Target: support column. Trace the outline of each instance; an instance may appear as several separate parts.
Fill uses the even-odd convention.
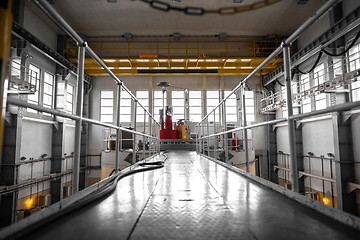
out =
[[[345,122],[343,122],[342,115],[341,113],[333,113],[332,121],[333,123],[333,134],[334,144],[336,185],[337,199],[337,208],[344,211],[351,213],[356,214],[357,211],[356,206],[356,202],[355,191],[347,193],[346,182],[353,182],[355,177],[354,166],[354,158],[352,140],[352,131],[350,122],[350,118]]]
[[[18,115],[12,115],[8,123],[5,123],[4,136],[3,148],[2,157],[3,161],[1,171],[1,179],[0,183],[5,185],[13,185],[17,183],[17,178],[18,172],[17,165],[20,164],[20,145],[21,141],[22,121],[22,117]],[[11,224],[16,221],[17,208],[18,192],[16,191],[11,193],[0,195],[0,228]]]
[[[78,69],[77,84],[78,82],[77,88],[76,115],[81,117],[75,123],[75,131],[74,156],[72,186],[72,194],[76,194],[79,190],[79,186],[80,164],[81,142],[82,112],[83,114],[83,88],[84,72],[85,52],[86,46],[79,46],[78,58]]]
[[[12,16],[12,10],[11,12],[12,4],[12,0],[3,0],[0,4],[0,62],[0,78],[1,82],[0,89],[0,115],[1,113],[0,122],[0,156],[2,156],[2,148],[4,121],[6,104],[6,100],[4,100],[5,79],[8,59],[9,57],[10,44],[11,40]],[[2,160],[0,157],[0,169],[2,165]],[[1,170],[0,173],[1,175]]]
[[[66,126],[63,122],[59,122],[57,127],[53,126],[52,139],[52,150],[51,169],[50,173],[61,173],[63,169],[62,168],[62,162],[64,158],[65,146],[65,130]],[[50,181],[50,182],[51,205],[63,199],[63,178],[59,178]]]
[[[295,127],[294,120],[288,119],[288,132],[289,136],[290,156],[291,179],[292,183],[292,191],[297,192],[299,192],[299,179],[298,166],[296,152],[295,129]],[[291,117],[293,114],[292,100],[291,91],[291,79],[290,56],[290,48],[288,45],[284,45],[283,47],[284,63],[285,74],[287,94],[287,100],[286,104],[287,104],[288,117]]]
[[[273,171],[275,170],[274,166],[278,164],[277,155],[277,145],[276,132],[271,125],[266,125],[268,126],[265,126],[267,130],[267,149],[269,165],[268,172],[269,180],[275,183],[278,183],[278,171]],[[276,116],[274,115],[266,115],[266,121],[268,121],[275,120]]]
[[[137,134],[133,133],[133,151],[132,160],[132,164],[135,164],[136,162],[136,135]],[[134,116],[133,117],[134,125],[133,130],[136,131],[136,124],[137,108],[137,100],[134,100],[134,108],[133,112]]]
[[[244,129],[244,142],[245,158],[246,168],[246,172],[249,172],[249,159],[248,144],[248,140],[247,129]],[[243,108],[242,107],[243,113],[243,126],[246,127],[247,123],[246,112],[245,95],[245,88],[243,88],[242,104]]]
[[[217,142],[218,144],[217,140],[217,136],[215,136],[213,137],[214,143],[214,156],[213,154],[214,159],[217,159]],[[216,132],[216,109],[214,112],[214,135]]]
[[[120,127],[120,115],[121,97],[122,83],[119,83],[117,86],[117,91],[116,108],[115,112],[116,116],[116,126]],[[118,173],[119,167],[119,159],[120,143],[121,133],[119,129],[116,129],[116,138],[115,157],[115,174]]]

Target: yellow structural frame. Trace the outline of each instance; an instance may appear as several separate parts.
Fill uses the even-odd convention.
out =
[[[2,148],[4,116],[5,106],[3,106],[4,102],[3,103],[4,97],[4,85],[9,54],[11,38],[12,18],[12,13],[11,9],[12,4],[12,0],[2,0],[2,3],[0,3],[0,66],[0,75],[1,81],[0,100],[1,115],[0,124],[0,164],[1,166]]]

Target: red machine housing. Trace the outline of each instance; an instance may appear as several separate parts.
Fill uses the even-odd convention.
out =
[[[161,123],[162,129],[160,131],[160,139],[177,139],[178,137],[177,130],[173,130],[172,127],[172,116],[168,116],[167,114],[165,122],[165,127],[162,121],[162,125]]]

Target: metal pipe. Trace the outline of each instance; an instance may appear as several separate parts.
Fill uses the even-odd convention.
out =
[[[244,129],[244,140],[245,156],[246,168],[246,172],[249,172],[249,160],[248,143],[248,138],[247,129]],[[245,90],[243,87],[242,107],[243,105],[243,126],[246,127],[247,123],[246,113],[245,94]]]
[[[144,112],[144,120],[143,125],[144,123],[143,129],[144,135],[146,131],[146,112]],[[145,159],[145,136],[143,136],[143,159]]]
[[[152,140],[151,138],[147,139],[149,140],[149,156],[153,155],[152,154]],[[150,123],[149,121],[149,134],[152,135],[152,119],[149,119]]]
[[[217,138],[218,137],[214,136],[214,159],[217,159]],[[216,111],[214,111],[214,133],[216,133]]]
[[[207,142],[207,146],[208,154],[207,154],[210,158],[210,147],[209,140],[210,140],[208,137]],[[207,118],[207,135],[209,135],[210,134],[209,129],[209,118]]]
[[[78,116],[63,112],[58,110],[46,108],[45,107],[29,103],[23,100],[18,99],[11,97],[9,97],[7,102],[14,105],[27,108],[30,108],[38,111],[47,113],[67,118],[74,120],[77,120],[81,118]],[[115,125],[107,123],[105,123],[95,120],[83,117],[81,121],[97,125],[114,129],[120,129],[121,131],[125,131],[130,133],[134,133],[142,136],[144,135],[148,137],[155,138],[155,139],[158,137],[146,134],[140,133],[142,132],[137,132],[123,127],[119,127]]]
[[[120,145],[120,130],[118,129],[116,129],[116,138],[115,157],[115,174],[118,173],[119,165],[119,161],[120,155],[119,157]],[[121,96],[122,84],[119,83],[118,86],[117,93],[117,97],[116,102],[117,100],[116,107],[116,112],[115,110],[116,116],[116,126],[120,126],[120,112],[121,100]]]
[[[48,16],[52,18],[59,23],[60,26],[62,26],[64,31],[77,42],[79,46],[84,46],[82,45],[86,44],[86,50],[91,57],[114,79],[117,84],[121,84],[123,83],[107,66],[97,55],[88,45],[87,47],[86,41],[79,36],[76,32],[67,22],[51,5],[48,1],[44,0],[34,0],[34,1],[42,10],[48,14]],[[134,100],[138,100],[124,84],[123,86],[124,90],[129,93],[129,94]],[[154,117],[145,109],[145,107],[140,104],[139,104],[151,117],[152,118],[156,121]]]
[[[75,121],[75,135],[74,158],[73,167],[72,190],[72,194],[78,193],[79,189],[80,164],[81,144],[81,131],[82,125],[83,103],[83,97],[84,71],[85,53],[85,49],[86,45],[82,45],[84,46],[79,46],[78,58],[78,62],[77,91],[77,96],[76,115],[79,116],[79,119]]]
[[[136,134],[133,134],[133,151],[132,160],[132,164],[135,164],[136,162]],[[137,108],[137,100],[134,100],[134,109],[133,114],[134,114],[133,118],[134,124],[134,131],[136,131],[136,124]]]
[[[289,37],[283,42],[287,45],[288,45],[295,41],[299,35],[316,21],[324,14],[328,11],[329,11],[332,6],[336,4],[340,0],[330,0],[324,4],[317,12],[304,23]],[[282,52],[282,50],[283,46],[280,46],[272,53],[257,67],[244,79],[220,102],[219,103],[216,107],[205,116],[199,123],[203,121],[210,114],[217,108],[225,101],[229,98],[231,94],[232,94],[241,88],[242,85],[258,72],[265,66],[275,57]]]
[[[291,171],[292,191],[299,192],[299,179],[297,159],[296,151],[295,128],[294,120],[290,119],[291,116],[293,116],[292,98],[291,91],[291,83],[290,50],[290,46],[283,44],[283,51],[284,63],[285,75],[287,94],[287,102],[286,102],[288,114],[288,137],[290,152],[290,165]]]
[[[203,146],[205,146],[204,142],[204,138],[202,138],[202,147],[201,152],[203,154],[205,154],[205,147]],[[202,137],[204,136],[204,125],[202,122],[201,127],[202,133]]]

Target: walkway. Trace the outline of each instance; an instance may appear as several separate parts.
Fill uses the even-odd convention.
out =
[[[118,186],[113,194],[86,207],[70,214],[49,224],[25,239],[165,239],[184,239],[188,240],[199,239],[277,239],[328,239],[359,239],[359,233],[312,210],[274,191],[268,189],[215,163],[188,151],[171,151],[163,169],[140,173],[125,178],[118,182]]]

